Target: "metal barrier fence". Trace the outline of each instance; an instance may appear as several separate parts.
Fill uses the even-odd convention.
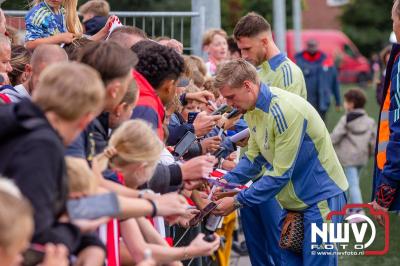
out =
[[[204,19],[200,16],[204,16],[204,12],[134,12],[116,11],[111,13],[118,16],[123,24],[126,25],[136,26],[144,31],[151,37],[165,36],[176,39],[183,43],[185,52],[190,53],[192,52],[194,46],[191,40],[191,27],[193,27],[193,23],[198,23],[197,20],[204,23]],[[8,22],[12,22],[10,23],[19,30],[24,30],[25,26],[24,17],[27,11],[8,10],[4,10],[5,14],[8,18]],[[198,28],[204,30],[204,25]],[[202,36],[203,32],[199,32],[200,36]]]

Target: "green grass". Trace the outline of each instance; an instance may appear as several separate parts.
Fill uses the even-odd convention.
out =
[[[365,266],[372,265],[376,266],[391,265],[400,265],[400,221],[400,217],[396,214],[390,214],[390,243],[389,252],[383,256],[339,256],[339,265],[344,266]],[[373,157],[369,161],[367,166],[362,169],[360,180],[360,186],[364,202],[370,202],[371,197],[373,168]],[[371,117],[372,117],[377,121],[379,113],[379,108],[375,99],[375,90],[370,86],[365,89],[368,100],[366,106],[366,110]],[[326,124],[329,131],[331,132],[341,116],[344,114],[343,110],[337,113],[332,105],[327,115],[327,119]],[[377,231],[377,236],[373,247],[383,248],[384,236],[382,228],[379,227]],[[350,88],[355,87],[354,85],[346,85],[342,87],[342,93],[343,93]]]

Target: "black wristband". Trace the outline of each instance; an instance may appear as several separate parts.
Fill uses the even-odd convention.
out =
[[[156,216],[157,214],[157,207],[154,201],[150,199],[145,199],[152,205],[153,209],[151,216],[152,218]]]

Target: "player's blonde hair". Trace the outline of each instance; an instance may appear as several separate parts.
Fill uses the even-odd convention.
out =
[[[241,88],[246,80],[250,81],[256,84],[259,84],[259,79],[255,67],[243,59],[236,59],[223,64],[222,66],[218,71],[214,79],[214,84],[213,82],[215,88],[220,89],[225,86],[229,86],[231,88]]]

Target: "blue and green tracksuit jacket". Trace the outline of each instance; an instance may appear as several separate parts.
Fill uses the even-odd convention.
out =
[[[276,196],[283,208],[290,210],[303,210],[319,202],[343,193],[348,187],[347,181],[331,142],[329,134],[322,120],[314,108],[305,100],[301,97],[277,88],[271,87],[261,83],[258,99],[255,108],[244,115],[250,129],[250,135],[248,150],[235,169],[223,177],[230,182],[245,183],[252,179],[259,179],[249,188],[240,192],[237,197],[238,201],[246,206],[255,206]]]

